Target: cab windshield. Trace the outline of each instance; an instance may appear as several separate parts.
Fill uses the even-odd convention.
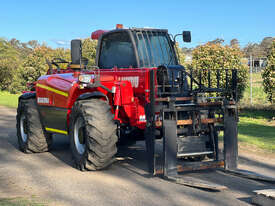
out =
[[[167,32],[163,31],[147,30],[135,30],[134,29],[133,34],[137,48],[140,66],[143,67],[156,67],[160,65],[177,65],[177,62],[171,40],[170,39]]]

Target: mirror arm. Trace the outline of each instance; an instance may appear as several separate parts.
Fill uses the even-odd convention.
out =
[[[176,34],[173,39],[174,42],[177,42],[175,40],[177,36],[183,35],[181,34]]]

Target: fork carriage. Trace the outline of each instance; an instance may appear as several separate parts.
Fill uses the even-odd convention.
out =
[[[211,70],[204,70],[197,72],[197,78],[194,78],[194,70],[187,72],[183,69],[179,69],[173,68],[165,72],[170,78],[160,80],[158,75],[157,78],[158,86],[156,88],[154,84],[156,76],[154,70],[150,71],[150,100],[146,108],[146,116],[147,120],[146,129],[146,146],[148,157],[148,167],[151,174],[169,176],[177,175],[178,172],[190,171],[211,168],[223,167],[229,170],[233,170],[237,168],[238,151],[237,130],[237,107],[236,103],[237,99],[237,69],[227,69],[222,71],[225,73],[225,84],[222,88],[221,70],[215,70],[215,79],[216,81],[215,88],[212,82]],[[162,149],[161,155],[156,155],[156,130],[160,130],[163,138],[161,143]],[[223,131],[224,146],[223,157],[219,154],[219,143],[218,132]],[[206,74],[207,87],[202,84],[203,80],[202,73]],[[159,114],[159,118],[155,119],[155,114]],[[185,158],[193,161],[184,161]],[[204,97],[200,94],[206,94]],[[208,160],[204,160],[206,156]]]

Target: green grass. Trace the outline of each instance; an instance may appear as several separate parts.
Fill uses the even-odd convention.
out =
[[[6,106],[9,107],[16,108],[18,104],[18,97],[21,95],[19,94],[10,94],[9,92],[5,91],[0,91],[0,105]]]
[[[252,106],[250,100],[250,76],[248,86],[245,90],[244,95],[240,102],[240,108],[242,109],[239,115],[240,121],[238,125],[238,133],[239,141],[247,143],[251,145],[255,145],[259,148],[273,152],[275,152],[275,120],[271,120],[275,117],[275,106],[268,102],[267,97],[263,89],[261,73],[252,73]]]
[[[23,198],[2,198],[4,199],[0,199],[0,206],[46,206],[47,204],[48,203],[43,203],[40,201],[36,200],[36,198],[29,198],[31,199]]]
[[[246,109],[241,111],[240,116],[239,114],[240,121],[238,125],[238,137],[240,142],[244,142],[249,144],[254,145],[260,148],[271,152],[275,152],[275,120],[272,120],[273,117],[275,117],[275,110],[260,110],[250,109]]]

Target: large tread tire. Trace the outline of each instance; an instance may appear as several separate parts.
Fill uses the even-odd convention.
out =
[[[52,134],[47,133],[43,130],[40,119],[35,99],[31,98],[33,99],[20,100],[18,106],[16,119],[17,121],[17,133],[19,148],[22,152],[27,153],[39,153],[49,151],[51,147],[52,143]]]
[[[76,101],[72,109],[72,112],[70,116],[70,121],[69,132],[71,149],[73,157],[76,167],[82,171],[91,170],[100,170],[105,168],[112,164],[114,160],[114,156],[117,152],[116,143],[118,139],[116,132],[117,127],[113,119],[113,114],[111,113],[111,109],[108,103],[99,99],[90,99],[88,100],[84,100]],[[77,122],[79,118],[84,122],[82,127],[83,129],[83,135],[81,145],[83,145],[84,150],[81,153],[77,147],[77,143],[76,139],[81,137],[76,137],[80,133],[75,134],[76,126]]]

